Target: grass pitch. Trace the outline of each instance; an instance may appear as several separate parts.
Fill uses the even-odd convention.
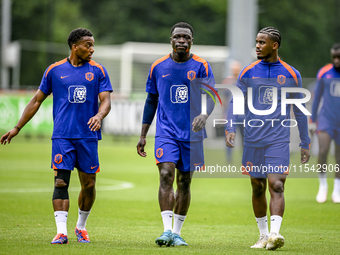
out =
[[[286,238],[285,246],[276,251],[249,249],[258,239],[258,231],[252,210],[250,181],[246,178],[194,178],[192,185],[192,197],[190,210],[182,230],[182,235],[189,247],[157,247],[154,241],[163,231],[157,199],[158,185],[158,174],[153,155],[153,139],[149,138],[147,146],[148,157],[144,159],[137,155],[135,146],[138,138],[116,139],[106,135],[99,145],[99,152],[101,171],[97,176],[97,198],[87,223],[87,227],[91,241],[90,245],[77,243],[74,230],[77,219],[77,200],[79,185],[77,174],[73,172],[70,187],[70,209],[68,219],[69,245],[50,245],[56,231],[52,206],[53,172],[50,168],[51,140],[47,138],[41,139],[34,138],[26,139],[21,135],[13,139],[10,145],[0,146],[0,254],[182,254],[261,254],[265,252],[277,252],[287,254],[340,254],[340,204],[333,204],[330,199],[330,195],[333,185],[333,178],[329,179],[329,200],[324,204],[317,204],[315,200],[319,181],[315,178],[288,178],[285,191],[286,209],[280,233]],[[225,152],[215,151],[207,151],[206,155],[219,153],[223,156]],[[292,162],[298,162],[299,155],[292,155]],[[239,158],[241,153],[237,151],[234,158]],[[312,157],[311,162],[315,163],[316,159]]]

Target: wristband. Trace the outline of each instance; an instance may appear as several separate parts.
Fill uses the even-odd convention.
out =
[[[17,126],[13,127],[16,128],[20,131],[22,129]]]
[[[146,136],[140,136],[140,138],[146,138]]]

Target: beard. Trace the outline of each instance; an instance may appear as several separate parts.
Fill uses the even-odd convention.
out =
[[[270,56],[268,55],[264,56],[257,56],[257,59],[261,60],[262,59],[266,59]]]
[[[338,72],[340,72],[340,66],[336,66],[333,64],[334,69]]]

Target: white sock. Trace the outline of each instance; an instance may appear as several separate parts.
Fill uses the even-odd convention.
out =
[[[180,235],[181,229],[183,224],[186,217],[186,215],[182,215],[174,214],[174,220],[173,233],[175,233],[179,235]]]
[[[167,210],[166,211],[162,211],[161,213],[164,229],[164,231],[169,230],[173,229],[172,228],[172,223],[173,211]]]
[[[57,227],[57,234],[61,233],[65,235],[67,235],[67,220],[68,212],[66,211],[55,211],[54,213],[56,225]]]
[[[319,173],[319,189],[323,189],[326,190],[328,189],[327,178],[327,172],[323,172],[325,173]]]
[[[257,218],[255,217],[260,233],[260,235],[267,235],[269,234],[268,229],[268,223],[267,216],[263,216],[265,217]]]
[[[76,225],[79,230],[86,230],[86,222],[89,215],[91,211],[83,211],[79,209],[77,210],[79,210],[78,214],[78,218],[77,225]]]
[[[335,178],[334,181],[333,194],[335,195],[339,195],[340,191],[340,178]]]
[[[270,234],[274,233],[279,234],[280,229],[282,221],[282,217],[277,215],[273,215],[269,218],[271,218],[270,230]]]

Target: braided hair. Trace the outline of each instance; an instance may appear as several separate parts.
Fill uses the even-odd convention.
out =
[[[258,32],[260,33],[267,34],[269,38],[278,43],[278,44],[280,48],[281,42],[281,34],[278,29],[277,29],[273,27],[266,27],[262,29]]]

